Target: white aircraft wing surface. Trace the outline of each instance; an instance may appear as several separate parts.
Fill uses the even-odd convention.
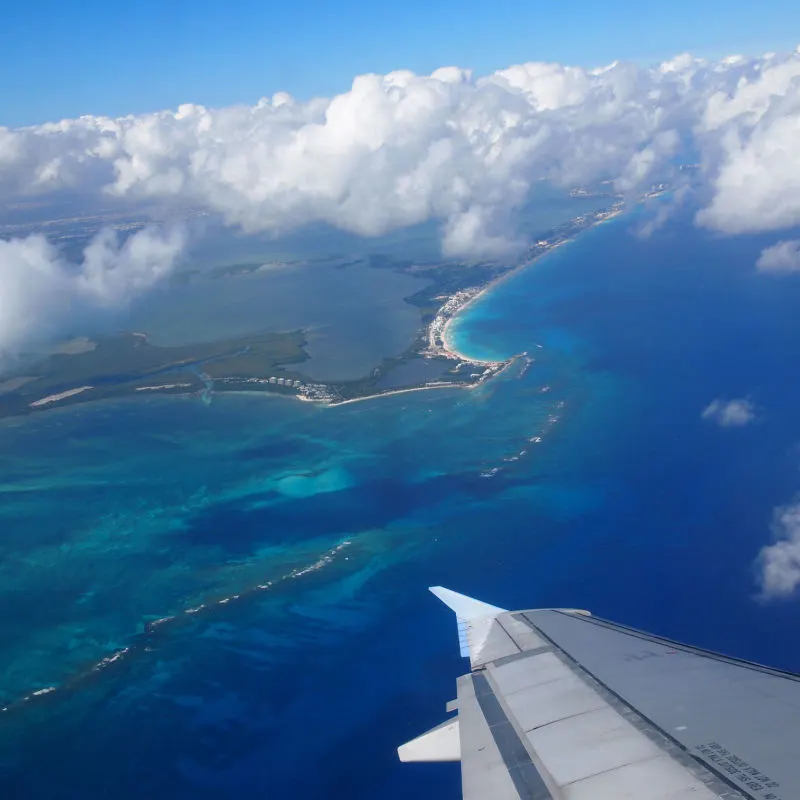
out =
[[[457,713],[435,728],[397,749],[402,761],[460,760],[464,800],[624,800],[711,800],[715,798],[750,798],[754,800],[800,800],[800,676],[695,648],[591,616],[588,612],[574,609],[545,609],[509,612],[437,586],[430,590],[456,613],[463,654],[470,657],[471,672],[457,679],[457,699],[447,706]]]

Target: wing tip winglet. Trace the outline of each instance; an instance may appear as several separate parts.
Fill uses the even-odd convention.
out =
[[[428,588],[438,599],[455,612],[458,618],[466,621],[495,616],[508,610],[484,602],[441,586],[434,586]]]

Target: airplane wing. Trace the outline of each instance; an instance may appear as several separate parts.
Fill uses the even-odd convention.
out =
[[[623,800],[710,800],[714,798],[765,800],[800,800],[800,676],[702,650],[604,620],[577,609],[544,609],[509,612],[437,586],[430,590],[456,613],[462,652],[470,657],[471,672],[457,679],[457,699],[447,705],[458,714],[397,749],[402,761],[461,760],[463,800]]]

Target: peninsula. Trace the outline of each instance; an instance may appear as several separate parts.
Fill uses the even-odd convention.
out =
[[[517,263],[446,263],[424,264],[396,260],[386,256],[368,256],[370,268],[404,272],[426,280],[424,288],[404,300],[419,309],[422,324],[414,341],[402,355],[385,358],[361,379],[324,383],[312,380],[301,371],[306,358],[306,332],[264,333],[211,343],[166,347],[151,343],[143,331],[79,340],[80,346],[62,346],[43,359],[29,363],[0,380],[0,417],[35,413],[70,404],[117,397],[162,394],[197,394],[208,400],[212,393],[252,391],[281,394],[331,406],[385,395],[430,388],[477,387],[505,368],[510,361],[478,361],[456,351],[448,337],[448,327],[457,314],[498,282],[592,226],[622,213],[623,201],[612,195],[609,206],[577,217],[541,235]],[[239,264],[218,270],[218,277],[233,277],[264,267],[259,264]]]

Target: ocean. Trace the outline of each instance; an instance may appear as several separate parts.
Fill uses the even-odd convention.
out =
[[[504,607],[574,606],[667,636],[789,669],[800,669],[800,648],[792,635],[800,617],[797,602],[760,602],[753,560],[769,540],[772,509],[791,500],[800,487],[798,470],[800,337],[795,326],[800,280],[757,274],[753,265],[769,237],[719,238],[692,227],[688,210],[646,239],[637,234],[648,211],[643,209],[594,228],[493,288],[459,318],[454,332],[459,348],[478,357],[507,357],[526,350],[535,360],[526,371],[521,361],[482,388],[418,391],[328,409],[263,395],[142,399],[80,406],[0,423],[0,706],[0,794],[13,798],[357,798],[460,797],[458,765],[399,765],[394,748],[442,720],[465,664],[458,655],[455,621],[425,589],[438,583]],[[712,399],[747,396],[757,407],[757,420],[744,428],[720,428],[700,415]]]

